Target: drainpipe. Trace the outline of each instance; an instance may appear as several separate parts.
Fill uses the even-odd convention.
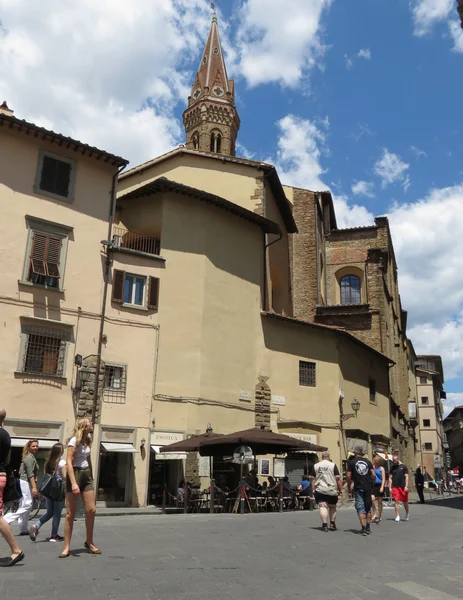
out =
[[[316,272],[317,294],[317,305],[320,305],[320,283],[319,272],[320,268],[319,251],[319,247],[318,234],[319,230],[318,225],[318,207],[319,193],[315,191],[314,196],[314,211],[315,233],[316,260]]]
[[[112,228],[114,220],[116,203],[116,191],[118,176],[128,164],[123,164],[113,176],[111,192],[111,200],[108,224],[108,232],[107,239],[102,244],[107,247],[104,271],[104,283],[103,294],[98,343],[97,356],[93,401],[91,424],[95,425],[99,386],[99,374],[101,363],[101,359],[105,319],[108,287],[111,262],[110,252],[111,250],[111,240]]]

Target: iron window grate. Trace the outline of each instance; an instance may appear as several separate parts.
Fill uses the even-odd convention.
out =
[[[104,390],[104,401],[108,403],[124,404],[126,401],[127,365],[111,364],[106,364],[105,367]]]
[[[65,367],[66,349],[68,338],[66,333],[62,331],[49,328],[33,327],[28,327],[22,332],[26,334],[25,347],[22,358],[22,365],[21,371],[26,374],[59,377],[63,377],[65,372]]]
[[[299,385],[303,386],[314,387],[316,386],[316,364],[312,362],[299,361]]]

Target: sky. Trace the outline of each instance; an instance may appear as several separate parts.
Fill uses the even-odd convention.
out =
[[[333,193],[339,227],[359,226],[372,223],[375,216],[389,216],[399,272],[399,284],[403,308],[408,311],[408,334],[418,354],[441,354],[444,364],[447,411],[463,402],[463,189],[461,102],[463,95],[463,35],[454,0],[216,0],[219,24],[229,77],[235,78],[237,106],[241,120],[238,155],[276,164],[283,183]],[[83,0],[0,0],[0,95],[15,111],[15,115],[130,159],[132,167],[184,143],[182,116],[211,22],[209,0]]]

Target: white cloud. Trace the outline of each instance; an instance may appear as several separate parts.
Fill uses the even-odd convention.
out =
[[[403,308],[409,312],[409,336],[419,354],[439,354],[443,357],[446,380],[463,374],[463,258],[463,183],[456,186],[432,190],[428,196],[414,203],[393,207],[388,215],[399,269],[399,281]]]
[[[353,67],[353,59],[346,54],[345,53],[344,57],[346,65],[346,69],[349,70]]]
[[[351,187],[353,195],[364,196],[371,198],[375,197],[373,191],[374,187],[374,183],[366,181],[360,180],[362,181],[356,181]]]
[[[447,393],[447,398],[443,401],[445,409],[444,413],[446,417],[452,410],[458,406],[463,406],[463,393]]]
[[[129,3],[122,0],[82,0],[77,3],[54,0],[2,0],[0,39],[0,89],[17,116],[54,129],[128,158],[134,163],[156,156],[182,141],[183,133],[180,124],[174,117],[174,108],[178,101],[186,101],[193,73],[179,68],[188,64],[189,56],[199,56],[210,22],[210,8],[203,0],[195,0],[185,3],[180,0],[158,0],[154,11],[151,0],[139,0]]]
[[[421,157],[425,158],[428,156],[427,153],[423,150],[413,145],[410,148],[410,149],[415,155],[417,159],[420,159]]]
[[[414,34],[417,36],[423,36],[429,34],[437,23],[445,23],[448,27],[450,36],[453,41],[453,50],[457,52],[463,52],[463,34],[457,12],[457,8],[455,0],[416,0],[412,5],[412,12],[414,28]]]
[[[310,70],[320,65],[326,48],[323,43],[321,21],[333,0],[292,0],[289,6],[286,0],[244,0],[241,10],[241,18],[238,34],[238,45],[241,57],[240,64],[240,71],[250,86],[273,82],[286,86],[295,88],[307,80]]]
[[[456,9],[456,4],[454,0],[416,0],[412,6],[412,11],[415,35],[420,36],[427,34],[436,23],[447,20],[452,11]]]
[[[371,58],[371,50],[368,48],[363,48],[365,49],[360,49],[357,55],[358,58],[362,58],[366,60],[370,60]]]
[[[325,150],[326,134],[329,124],[326,118],[317,125],[312,121],[292,115],[288,115],[276,123],[280,134],[278,141],[278,148],[275,160],[268,160],[275,163],[283,183],[315,191],[330,190],[323,180],[325,172],[321,164],[322,150]],[[342,195],[333,194],[338,226],[347,227],[371,224],[374,216],[363,206],[349,204],[348,199]]]
[[[402,183],[406,191],[411,183],[406,172],[410,165],[406,163],[396,154],[391,152],[386,148],[384,148],[381,158],[375,163],[374,168],[375,174],[381,179],[382,187],[384,188],[391,184],[398,182]]]

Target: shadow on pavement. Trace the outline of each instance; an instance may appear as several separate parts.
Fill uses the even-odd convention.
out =
[[[463,510],[463,496],[457,496],[453,497],[445,498],[441,499],[437,499],[432,502],[426,503],[429,505],[435,507],[443,507],[456,509]]]

